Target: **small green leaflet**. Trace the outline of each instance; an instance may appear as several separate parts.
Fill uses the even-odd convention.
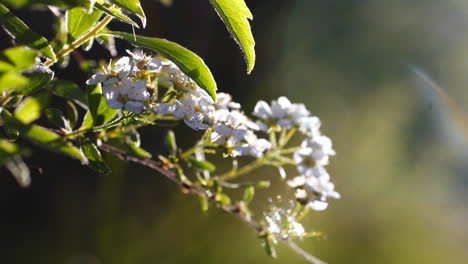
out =
[[[3,50],[0,54],[0,72],[14,71],[16,72],[24,70],[30,68],[34,65],[36,56],[38,55],[38,52],[23,46],[15,47]]]
[[[83,5],[82,6],[88,7],[92,5],[92,1],[88,0],[0,0],[3,2],[10,5],[17,7],[34,6],[43,5],[44,7],[50,5],[62,7],[71,7]]]
[[[101,86],[99,85],[92,85],[87,87],[88,89],[87,95],[88,107],[89,110],[86,113],[80,128],[82,130],[90,129],[94,126],[97,126],[105,124],[112,120],[118,112],[118,109],[113,109],[107,106],[105,97],[102,94]]]
[[[17,41],[32,48],[36,49],[41,51],[43,55],[54,61],[56,60],[55,54],[52,48],[49,44],[47,40],[43,37],[34,32],[22,21],[17,17],[10,12],[4,5],[0,4],[0,22],[5,28],[9,32],[14,36]]]
[[[49,101],[49,93],[44,92],[36,96],[30,96],[25,99],[15,110],[14,114],[15,118],[24,124],[28,124],[38,119],[41,115],[44,108],[48,105]]]
[[[159,53],[176,64],[177,66],[203,89],[216,101],[216,92],[217,88],[216,83],[209,69],[202,59],[197,55],[189,50],[173,42],[164,39],[145,37],[122,32],[117,32],[113,31],[105,34],[109,34],[116,37],[122,38],[134,45],[143,48],[149,49]]]
[[[226,26],[229,32],[240,46],[244,53],[247,66],[247,72],[248,74],[253,70],[255,62],[255,49],[254,51],[255,42],[253,37],[248,19],[253,19],[252,14],[243,0],[209,0]]]
[[[128,11],[137,15],[140,19],[144,29],[146,26],[146,17],[142,8],[139,0],[111,0],[109,1],[124,9]]]
[[[56,95],[74,101],[84,108],[87,108],[87,100],[85,92],[75,83],[69,81],[59,80],[54,80],[50,82],[49,83],[46,88],[51,91]]]
[[[81,150],[88,160],[88,166],[92,169],[99,173],[107,175],[111,173],[111,171],[109,167],[105,162],[102,157],[101,154],[95,144],[94,144],[87,138],[86,138],[82,140],[81,146]]]
[[[40,65],[38,65],[33,67],[30,71],[24,73],[23,76],[28,78],[29,82],[24,86],[18,89],[16,89],[16,92],[20,94],[27,95],[37,91],[43,88],[52,80],[54,76],[54,72],[49,69],[48,67]]]
[[[5,139],[1,139],[0,137],[0,166],[9,158],[16,154],[20,153],[20,149],[16,144],[12,143]]]
[[[84,34],[91,30],[95,25],[102,13],[102,11],[94,8],[93,13],[89,14],[81,7],[77,7],[70,9],[66,12],[68,43],[70,43],[74,41]]]
[[[79,149],[75,147],[69,142],[65,140],[61,137],[55,133],[43,127],[36,125],[25,125],[20,122],[14,117],[8,111],[4,109],[1,113],[4,124],[13,128],[19,130],[21,137],[22,137],[47,149],[70,156],[70,157],[78,159],[83,162],[87,161],[83,157]]]
[[[123,22],[130,24],[135,27],[139,28],[138,24],[122,13],[120,9],[105,3],[96,2],[94,7],[103,11],[107,14]]]

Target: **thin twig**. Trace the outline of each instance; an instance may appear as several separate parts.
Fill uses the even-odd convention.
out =
[[[202,188],[190,185],[179,180],[174,172],[170,168],[165,166],[162,162],[144,158],[139,158],[115,147],[106,144],[102,144],[98,147],[103,151],[111,153],[123,160],[134,162],[142,165],[157,171],[184,189],[186,193],[190,193],[204,196],[210,201],[214,199],[214,195],[210,192]],[[254,230],[258,234],[262,233],[264,230],[262,226],[257,222],[244,214],[238,205],[220,205],[219,208],[224,211],[235,216]],[[310,263],[317,264],[326,264],[326,263],[306,252],[291,240],[287,238],[280,238],[280,241],[284,242],[290,248]]]

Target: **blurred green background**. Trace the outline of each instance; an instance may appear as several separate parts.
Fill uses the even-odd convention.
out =
[[[325,239],[307,239],[297,242],[314,255],[330,263],[426,263],[468,263],[468,168],[467,127],[463,110],[468,102],[468,2],[459,0],[289,0],[246,0],[255,17],[252,25],[257,44],[257,65],[250,77],[245,74],[246,67],[239,50],[206,0],[175,0],[171,7],[164,7],[155,1],[142,1],[148,17],[148,29],[136,33],[167,38],[180,43],[199,54],[212,70],[221,92],[231,92],[249,113],[258,99],[271,100],[286,94],[292,101],[305,103],[323,122],[322,132],[332,138],[337,153],[328,168],[343,199],[331,202],[328,211],[310,214],[306,221],[307,229],[325,232]],[[122,163],[111,156],[107,157],[114,170],[111,176],[100,176],[76,162],[51,153],[36,150],[28,162],[33,167],[33,185],[27,190],[20,189],[9,174],[0,176],[0,263],[128,264],[143,263],[305,263],[288,248],[280,246],[278,259],[269,259],[251,230],[234,218],[214,209],[205,214],[200,212],[197,198],[184,195],[174,185],[159,175],[138,165]],[[266,168],[255,173],[256,178],[275,180],[272,191],[258,191],[259,208],[264,208],[267,198],[286,191],[274,169]],[[159,153],[162,131],[149,127],[143,131],[143,145],[153,153]],[[410,68],[419,67],[454,100],[449,102]],[[176,131],[186,146],[198,136],[181,127]],[[49,16],[46,10],[31,16],[20,9],[17,14],[27,21]],[[103,50],[96,53],[82,53],[89,57],[110,56]],[[73,73],[74,80],[83,83],[87,76],[81,73]],[[131,28],[114,23],[113,27],[131,32]],[[31,24],[35,30],[47,35],[42,26]],[[295,176],[294,168],[287,168],[291,176]]]

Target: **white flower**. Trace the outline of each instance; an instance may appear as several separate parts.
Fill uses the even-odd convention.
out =
[[[304,186],[305,182],[305,176],[301,175],[296,177],[291,180],[287,181],[288,186],[292,188],[295,188]]]
[[[299,188],[298,187],[295,191],[295,198],[298,199],[307,199],[307,195],[308,197],[306,190]]]
[[[329,202],[318,199],[312,199],[314,200],[310,200],[307,204],[310,208],[316,211],[321,211],[325,210],[328,206],[328,203]]]
[[[92,75],[86,82],[87,85],[95,85],[99,83],[101,83],[107,80],[107,74],[99,73]]]
[[[226,93],[217,93],[217,97],[216,95],[217,100],[214,106],[219,109],[240,109],[240,104],[232,101],[232,96]]]
[[[340,194],[338,192],[334,191],[334,184],[330,182],[327,178],[323,177],[319,178],[315,177],[306,177],[306,181],[304,186],[306,190],[307,190],[316,194],[324,200],[327,198],[339,199],[340,198]]]
[[[291,223],[290,221],[288,229],[287,231],[288,235],[295,237],[303,237],[305,234],[306,233],[304,228],[302,224],[299,223],[294,220],[291,220]]]

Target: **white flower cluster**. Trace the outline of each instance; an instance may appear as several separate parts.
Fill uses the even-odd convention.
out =
[[[282,239],[295,238],[302,238],[306,233],[306,232],[302,224],[298,222],[292,214],[290,209],[285,209],[279,208],[275,206],[271,206],[267,212],[264,212],[264,217],[266,224],[266,231],[271,234],[276,235],[273,237]]]
[[[132,58],[126,56],[121,58],[114,63],[109,64],[108,68],[104,70],[104,73],[98,73],[93,76],[85,83],[89,85],[101,84],[103,94],[107,100],[106,102],[109,107],[115,109],[124,109],[133,113],[139,113],[147,108],[151,101],[151,96],[147,88],[149,81],[148,75],[160,72],[164,65],[162,61],[158,58],[152,58],[147,56],[140,52],[133,53],[128,51]]]
[[[337,199],[341,197],[334,189],[334,185],[330,181],[330,177],[324,166],[328,164],[329,156],[335,155],[331,141],[328,137],[321,135],[319,128],[321,124],[318,118],[310,114],[303,104],[293,104],[285,97],[281,97],[273,101],[270,105],[263,101],[259,101],[256,105],[253,114],[261,119],[257,123],[262,131],[276,131],[286,129],[298,128],[306,137],[299,148],[294,153],[293,158],[297,165],[297,169],[300,175],[287,182],[289,186],[296,189],[295,195],[297,199],[305,203],[313,209],[319,211],[327,208],[327,198],[332,198]]]

